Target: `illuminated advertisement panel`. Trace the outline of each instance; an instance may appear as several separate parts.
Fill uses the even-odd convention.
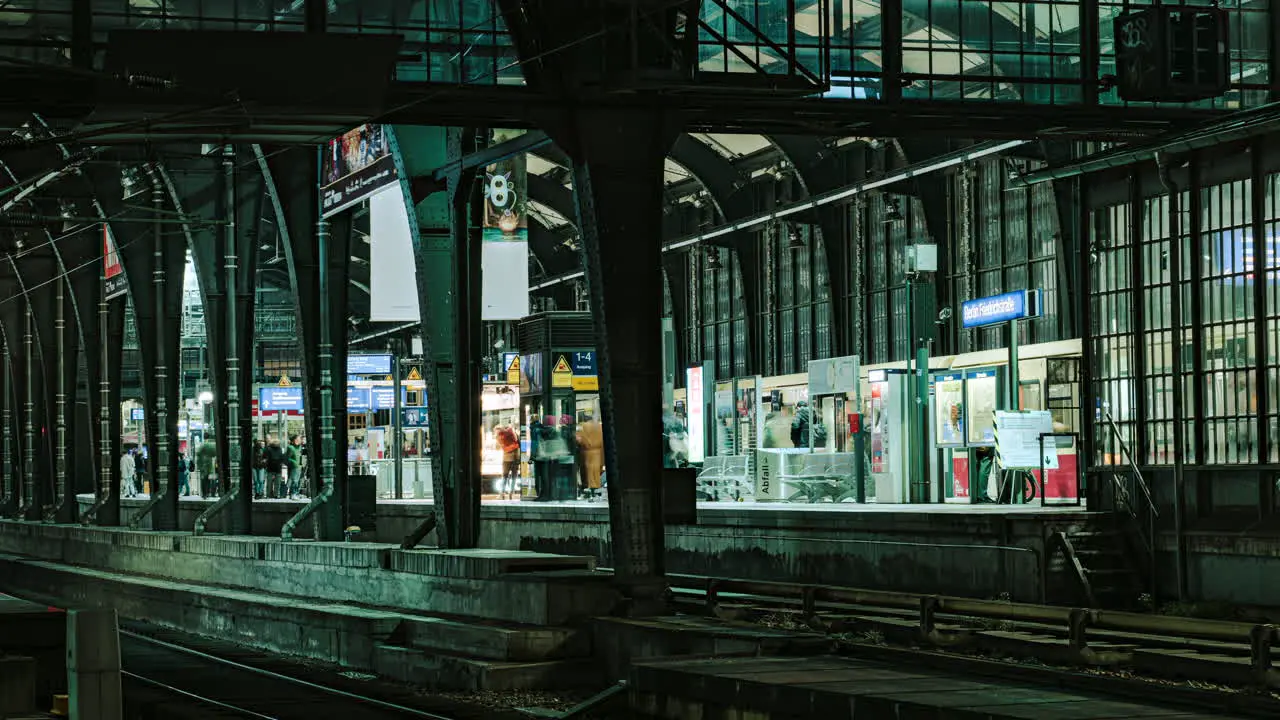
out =
[[[687,424],[688,430],[688,459],[691,464],[705,461],[705,436],[706,432],[705,411],[705,394],[703,372],[703,367],[689,367],[686,372]]]
[[[321,204],[323,217],[327,217],[346,209],[397,181],[397,175],[384,126],[375,124],[362,125],[339,137],[331,139],[322,149],[321,174]]]

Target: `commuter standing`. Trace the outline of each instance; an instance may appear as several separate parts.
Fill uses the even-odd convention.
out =
[[[268,486],[266,490],[268,496],[274,499],[279,499],[284,496],[284,492],[281,477],[284,461],[284,453],[277,438],[272,435],[265,450],[264,462],[268,481]]]
[[[127,450],[122,453],[120,461],[121,485],[121,489],[124,497],[134,497],[137,495],[135,483],[135,464],[131,449]]]
[[[254,499],[263,499],[265,492],[265,484],[266,466],[265,449],[263,443],[260,439],[256,439],[253,444],[252,455],[253,489],[253,495]]]
[[[587,415],[579,426],[576,436],[576,440],[580,453],[581,495],[588,500],[593,499],[598,494],[601,487],[601,476],[603,472],[603,437],[602,426],[591,415]]]
[[[288,487],[290,499],[299,499],[301,467],[301,458],[300,439],[298,435],[292,435],[289,439],[289,443],[285,453],[285,458],[288,476]]]
[[[216,445],[210,441],[205,441],[198,448],[196,452],[196,460],[200,489],[205,497],[218,497],[217,483],[214,473],[217,450]]]
[[[179,496],[181,497],[190,495],[189,479],[190,477],[189,464],[185,453],[180,453],[178,459]]]
[[[145,444],[134,451],[134,459],[137,489],[139,493],[145,492],[150,495],[150,489],[146,483],[147,459]]]
[[[497,441],[503,454],[503,481],[501,491],[501,495],[505,498],[509,496],[518,497],[519,455],[520,449],[518,437],[513,427],[508,425],[500,427],[497,432]]]

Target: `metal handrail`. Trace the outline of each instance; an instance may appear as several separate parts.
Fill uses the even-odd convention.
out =
[[[1159,518],[1159,513],[1156,504],[1148,486],[1133,458],[1132,454],[1125,443],[1117,425],[1109,410],[1109,406],[1104,404],[1102,411],[1103,417],[1112,433],[1122,453],[1128,464],[1128,468],[1135,478],[1137,484],[1141,489],[1147,502],[1149,511],[1153,514],[1155,518]]]

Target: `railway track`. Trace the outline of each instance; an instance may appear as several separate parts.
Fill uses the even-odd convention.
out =
[[[824,586],[679,575],[670,577],[674,603],[684,611],[821,632],[832,636],[840,653],[934,667],[945,672],[981,674],[1136,698],[1175,699],[1186,705],[1280,718],[1280,672],[1273,664],[1272,646],[1280,640],[1276,625],[1246,623]]]
[[[504,716],[502,712],[421,696],[411,689],[379,681],[374,678],[259,653],[226,643],[183,635],[136,623],[128,623],[121,626],[120,638],[126,718],[145,720],[221,720],[225,718],[247,718],[255,720],[314,720],[318,718],[343,718],[347,720],[467,720]]]

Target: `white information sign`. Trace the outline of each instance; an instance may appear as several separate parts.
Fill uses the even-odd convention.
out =
[[[1058,469],[1057,443],[1050,437],[1044,444],[1042,457],[1041,436],[1053,432],[1053,421],[1050,411],[1036,411],[1018,412],[996,411],[996,449],[1003,468],[1028,469]]]
[[[844,357],[810,361],[808,367],[809,397],[815,397],[854,392],[858,389],[860,370],[858,355]]]

